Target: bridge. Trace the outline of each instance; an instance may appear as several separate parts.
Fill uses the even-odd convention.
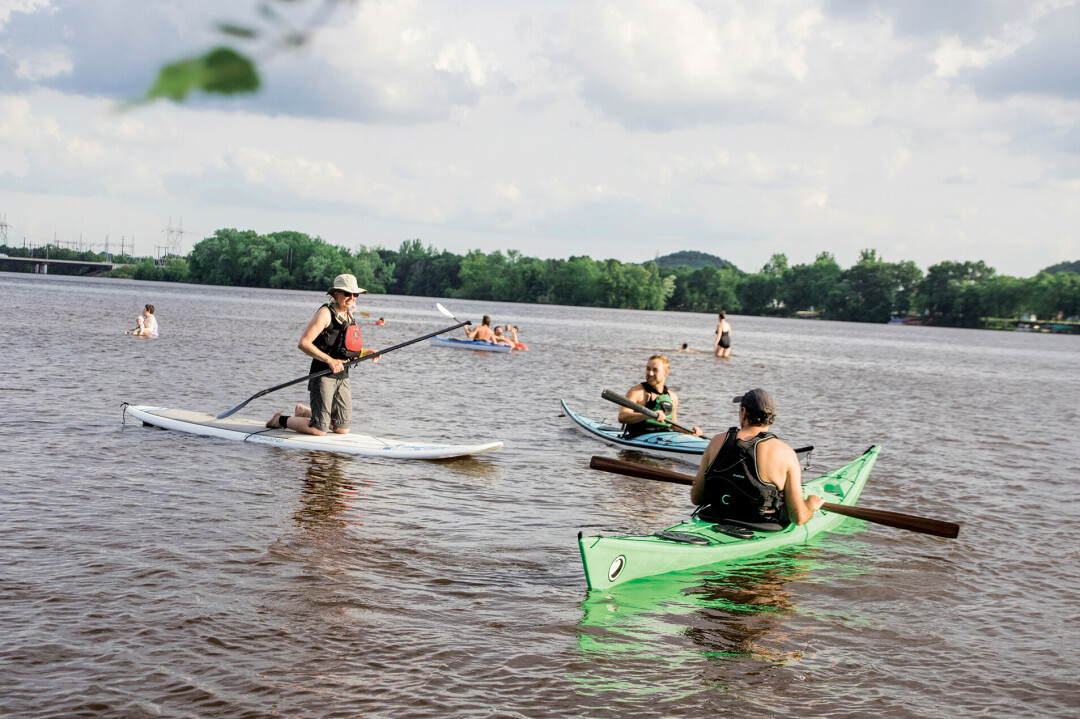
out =
[[[33,257],[16,257],[0,255],[0,265],[7,263],[15,265],[32,266],[32,273],[47,274],[49,264],[62,265],[75,268],[83,268],[91,270],[91,275],[130,265],[123,263],[52,259]]]

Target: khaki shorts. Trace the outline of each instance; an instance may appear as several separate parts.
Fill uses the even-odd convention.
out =
[[[309,380],[308,387],[310,395],[311,415],[309,426],[324,432],[339,429],[349,430],[351,423],[351,390],[348,374],[340,378],[326,375]]]

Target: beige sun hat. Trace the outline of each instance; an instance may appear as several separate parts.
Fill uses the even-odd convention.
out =
[[[328,294],[335,290],[339,290],[353,294],[368,293],[365,289],[358,287],[355,276],[351,274],[342,274],[335,277],[332,287],[327,291]]]

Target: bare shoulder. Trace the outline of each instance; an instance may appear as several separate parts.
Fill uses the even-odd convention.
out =
[[[761,454],[760,459],[772,462],[795,462],[797,465],[797,457],[792,447],[787,444],[778,438],[771,438],[762,442],[758,446],[758,450]]]
[[[634,385],[627,391],[625,396],[630,399],[634,399],[638,397],[644,396],[645,392],[641,384],[640,383]]]

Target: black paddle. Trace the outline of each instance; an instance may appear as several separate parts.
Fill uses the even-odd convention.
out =
[[[372,360],[382,355],[453,330],[472,323],[469,321],[460,321],[459,324],[404,342],[389,348],[368,354],[348,361],[344,364],[345,368],[364,360]],[[332,373],[332,368],[327,369],[304,376],[263,390],[253,395],[240,404],[227,411],[217,415],[217,419],[227,418],[241,409],[255,399],[283,388],[317,377]],[[454,317],[449,311],[437,302],[436,306],[443,315]]]
[[[896,528],[949,538],[957,538],[959,529],[958,524],[889,511],[842,505],[827,502],[821,508],[825,510],[863,520]],[[593,456],[589,468],[641,478],[687,485],[692,485],[695,478],[692,476],[660,468],[599,456]]]
[[[658,418],[658,413],[613,391],[605,389],[601,392],[601,397],[615,403],[640,413],[652,419]],[[678,431],[693,435],[693,431],[671,421],[664,422]]]

